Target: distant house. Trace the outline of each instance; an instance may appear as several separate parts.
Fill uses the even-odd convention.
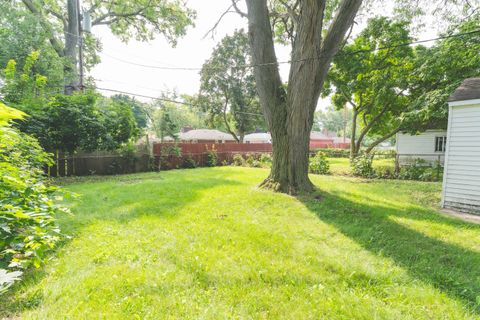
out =
[[[338,137],[334,134],[330,133],[327,131],[320,132],[316,131],[312,131],[310,135],[310,149],[327,148],[338,147],[342,148],[351,143],[349,138]],[[252,133],[245,136],[244,139],[244,143],[271,143],[272,139],[270,133]]]
[[[271,137],[270,133],[253,133],[245,135],[244,139],[244,143],[271,143]]]
[[[449,97],[449,112],[445,163],[443,183],[442,204],[443,208],[450,208],[472,213],[480,214],[480,96],[480,78],[471,78],[465,80],[457,90]]]
[[[402,164],[410,162],[416,159],[422,159],[430,163],[438,161],[442,164],[444,163],[447,138],[447,132],[444,130],[428,130],[424,132],[416,135],[412,135],[408,133],[398,133],[396,137],[396,152],[399,158],[399,162]]]
[[[236,143],[236,141],[230,134],[222,132],[218,130],[212,129],[189,129],[187,130],[182,130],[182,132],[178,133],[178,137],[177,141],[188,143]],[[175,140],[171,137],[164,137],[163,142],[172,142]]]

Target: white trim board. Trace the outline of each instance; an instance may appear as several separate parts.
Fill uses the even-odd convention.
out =
[[[480,99],[474,99],[472,100],[467,100],[457,101],[453,101],[448,103],[450,107],[457,106],[462,106],[473,105],[480,104]]]

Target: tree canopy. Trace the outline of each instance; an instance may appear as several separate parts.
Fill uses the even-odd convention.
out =
[[[243,142],[244,135],[260,127],[265,127],[255,87],[255,81],[252,69],[245,67],[251,64],[251,58],[247,34],[242,30],[237,30],[233,35],[225,37],[213,51],[210,59],[206,61],[201,70],[201,84],[199,98],[201,108],[209,114],[209,121],[211,126],[216,126],[216,123],[222,123],[224,128],[230,133],[237,142]]]

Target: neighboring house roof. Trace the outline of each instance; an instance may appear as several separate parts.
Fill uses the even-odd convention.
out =
[[[222,132],[218,130],[210,129],[195,129],[187,132],[182,132],[178,133],[178,139],[181,141],[207,140],[224,141],[234,141],[234,138],[229,134]],[[163,139],[165,141],[173,141],[174,139],[168,136]]]
[[[480,99],[480,77],[475,78],[471,78],[465,79],[459,87],[455,90],[453,94],[451,94],[448,100],[448,102],[469,100]]]
[[[334,144],[335,143],[350,143],[351,141],[351,139],[346,137],[345,138],[341,137],[333,137]]]
[[[313,140],[327,140],[332,141],[333,139],[333,137],[330,137],[321,132],[316,131],[312,131],[310,135],[310,139]]]
[[[244,140],[245,142],[250,141],[271,141],[271,137],[270,133],[253,133],[245,135]]]

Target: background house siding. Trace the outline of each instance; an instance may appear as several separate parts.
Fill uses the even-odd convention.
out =
[[[396,149],[400,163],[406,163],[413,160],[413,159],[420,158],[430,162],[434,162],[440,160],[443,165],[445,152],[435,152],[435,138],[438,137],[447,136],[447,132],[444,130],[429,130],[417,135],[411,135],[407,133],[397,133]]]
[[[453,208],[476,213],[480,213],[480,104],[472,105],[454,106],[450,107],[449,130],[447,139],[448,151],[444,181],[443,204],[445,208]]]

